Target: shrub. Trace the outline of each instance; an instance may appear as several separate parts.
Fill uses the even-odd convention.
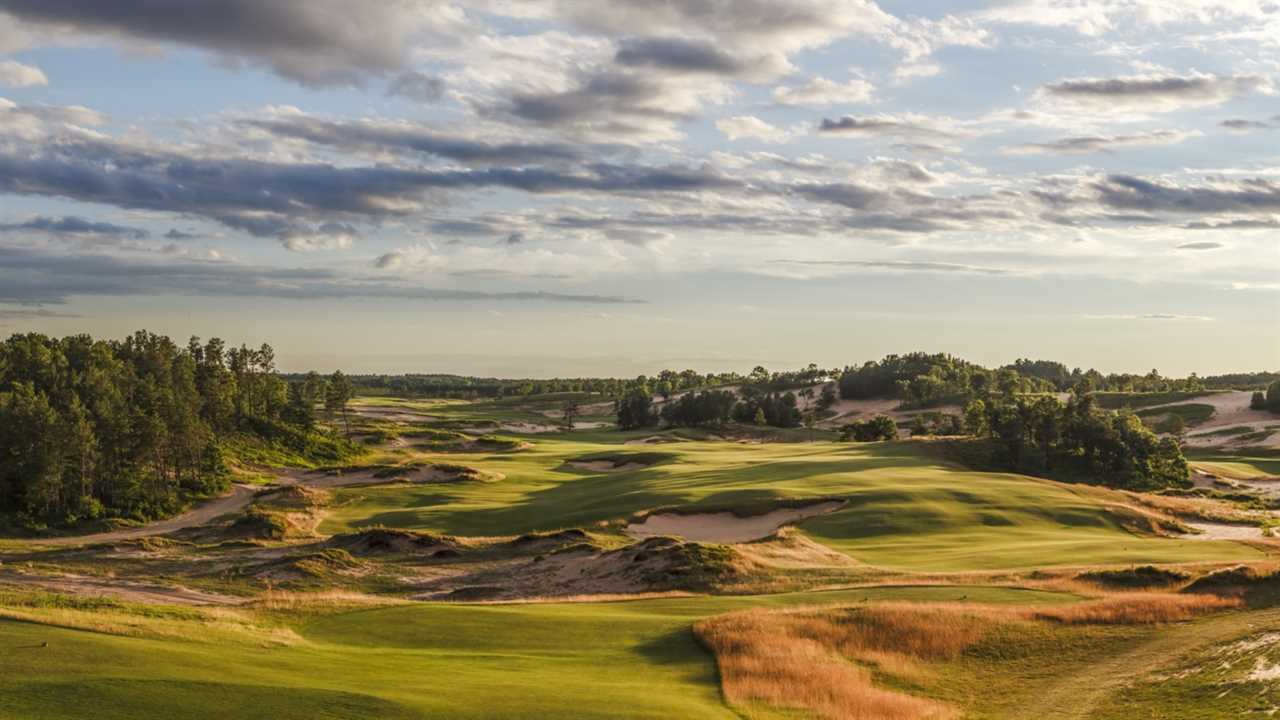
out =
[[[842,440],[851,440],[859,442],[867,442],[887,440],[894,440],[898,438],[897,426],[893,419],[885,415],[879,415],[869,420],[855,421],[844,426],[841,431]]]

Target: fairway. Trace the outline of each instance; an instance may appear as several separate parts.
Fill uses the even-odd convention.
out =
[[[1134,535],[1123,526],[1133,518],[1093,489],[1010,474],[965,471],[931,457],[919,442],[865,444],[680,442],[660,446],[671,458],[648,468],[600,474],[566,467],[569,459],[607,450],[627,452],[615,444],[586,441],[575,434],[538,437],[530,450],[502,455],[449,455],[457,461],[506,476],[497,483],[349,488],[336,492],[335,508],[320,529],[327,533],[380,525],[466,536],[490,536],[581,527],[628,518],[634,513],[665,508],[761,513],[785,501],[825,498],[848,499],[846,508],[799,524],[803,532],[861,562],[886,569],[943,572],[1093,564],[1248,560],[1263,557],[1258,551],[1237,543],[1190,541]]]

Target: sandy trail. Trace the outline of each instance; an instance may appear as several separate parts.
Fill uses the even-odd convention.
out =
[[[187,528],[206,524],[221,516],[242,510],[249,505],[259,488],[247,485],[235,485],[230,493],[202,504],[187,512],[177,516],[140,527],[81,536],[34,540],[35,543],[53,545],[75,545],[114,542],[164,534]]]
[[[65,575],[35,575],[15,573],[0,573],[0,585],[12,585],[39,589],[61,594],[100,597],[109,597],[125,601],[150,604],[186,605],[191,606],[238,605],[247,601],[243,598],[177,586],[166,586],[71,574]]]
[[[797,508],[781,508],[765,514],[748,517],[739,517],[729,512],[690,514],[667,513],[650,515],[641,523],[632,523],[625,528],[626,533],[635,537],[668,536],[679,536],[691,541],[725,543],[743,543],[768,537],[784,526],[812,517],[833,512],[845,504],[839,501],[825,501]]]

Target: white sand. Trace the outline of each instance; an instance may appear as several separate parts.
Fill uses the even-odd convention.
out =
[[[737,543],[753,541],[770,536],[783,526],[808,518],[832,512],[842,507],[845,503],[834,501],[826,501],[798,508],[782,508],[765,514],[748,517],[739,517],[729,512],[690,514],[665,513],[648,516],[643,522],[629,524],[625,530],[628,534],[637,537],[664,536],[679,536],[692,541],[726,543]]]
[[[1260,527],[1254,526],[1192,521],[1183,523],[1189,527],[1202,531],[1200,534],[1190,534],[1182,536],[1183,539],[1196,540],[1239,540],[1260,539],[1264,538]]]

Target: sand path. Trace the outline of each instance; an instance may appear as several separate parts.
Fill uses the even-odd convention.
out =
[[[641,523],[632,523],[625,528],[625,532],[633,537],[678,536],[690,541],[724,543],[741,543],[760,539],[770,536],[782,527],[808,518],[832,512],[842,507],[846,503],[838,501],[826,501],[796,508],[781,508],[765,514],[747,517],[740,517],[729,512],[689,514],[666,513],[650,515]]]

